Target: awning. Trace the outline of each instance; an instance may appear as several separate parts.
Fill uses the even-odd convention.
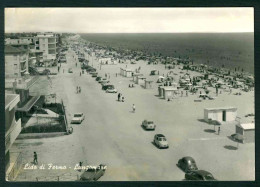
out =
[[[32,96],[28,102],[21,107],[16,109],[18,110],[16,111],[24,112],[28,112],[35,104],[38,100],[39,100],[40,96]]]

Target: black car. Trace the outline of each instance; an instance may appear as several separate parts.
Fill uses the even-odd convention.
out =
[[[195,180],[208,181],[212,181],[216,180],[211,173],[204,170],[195,170],[197,171],[192,171],[188,173],[185,174],[185,179],[188,180]]]
[[[102,86],[102,90],[107,90],[109,88],[110,89],[114,89],[115,88],[114,85],[107,84]]]
[[[187,156],[188,157],[184,157],[179,160],[177,166],[178,164],[178,167],[182,169],[184,172],[188,172],[196,170],[198,170],[198,168],[197,168],[195,160],[191,157]]]
[[[100,76],[96,77],[97,78],[94,80],[99,81],[103,78],[102,77],[98,77]]]

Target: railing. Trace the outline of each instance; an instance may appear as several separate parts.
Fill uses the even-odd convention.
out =
[[[17,157],[15,162],[9,174],[8,175],[8,179],[9,181],[13,181],[16,177],[22,165],[22,155],[23,154],[19,153],[18,157]]]

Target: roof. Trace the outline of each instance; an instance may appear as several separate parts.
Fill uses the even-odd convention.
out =
[[[40,96],[34,96],[30,98],[30,99],[26,104],[19,108],[17,108],[17,111],[26,112],[28,112],[35,104],[38,100],[39,100]]]
[[[156,134],[156,136],[161,137],[166,137],[162,134]]]
[[[164,90],[168,91],[177,90],[177,88],[173,87],[163,87]]]
[[[5,53],[23,53],[27,52],[27,50],[21,47],[14,47],[9,45],[5,45]]]
[[[237,110],[237,108],[235,107],[218,107],[214,108],[205,108],[204,110],[212,111],[225,110]]]
[[[244,130],[255,129],[255,123],[245,123],[243,124],[239,124],[238,126],[242,127]]]

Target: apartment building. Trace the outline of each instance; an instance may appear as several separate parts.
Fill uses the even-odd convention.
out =
[[[5,76],[8,77],[20,77],[24,75],[26,74],[24,73],[28,73],[28,66],[29,50],[24,48],[20,46],[16,47],[10,45],[6,45],[5,48]]]

